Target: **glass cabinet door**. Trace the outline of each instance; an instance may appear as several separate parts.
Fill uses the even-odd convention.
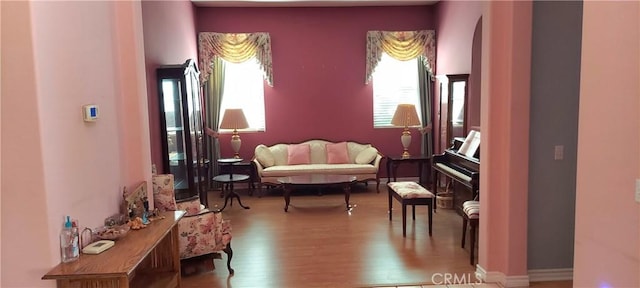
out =
[[[203,154],[203,119],[202,115],[200,91],[198,75],[195,71],[189,71],[186,80],[187,98],[187,111],[189,126],[191,127],[189,139],[191,143],[191,159],[193,159],[194,167],[198,167],[193,172],[193,177],[195,185],[203,185],[202,189],[205,189],[204,185],[205,177]]]
[[[200,151],[200,145],[202,138],[200,131],[202,131],[202,119],[200,109],[199,89],[197,86],[197,79],[193,79],[191,73],[186,79],[187,82],[185,86],[187,90],[187,95],[192,95],[187,98],[187,118],[189,122],[189,127],[192,128],[189,135],[189,141],[191,141],[191,158],[196,166],[197,166],[202,154]],[[200,176],[199,169],[195,169],[193,175],[194,181],[197,183]]]
[[[199,79],[199,73],[194,61],[190,59],[182,65],[165,65],[157,69],[158,85],[160,100],[160,117],[163,154],[163,173],[169,173],[174,175],[176,200],[184,199],[199,196],[202,203],[206,205],[206,185],[203,177],[207,172],[204,168],[205,161],[202,153],[203,141],[203,123]]]
[[[189,189],[188,173],[187,168],[187,155],[185,139],[185,127],[182,115],[182,107],[180,93],[180,79],[161,79],[164,110],[164,118],[166,119],[165,128],[165,133],[167,148],[166,155],[164,155],[168,160],[168,166],[169,170],[164,172],[174,174],[175,189],[180,190]]]

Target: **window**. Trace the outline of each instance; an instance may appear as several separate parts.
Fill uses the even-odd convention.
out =
[[[383,53],[380,61],[377,66],[373,75],[373,120],[374,128],[392,127],[391,120],[398,104],[413,104],[417,107],[420,107],[420,98],[418,74],[417,58],[407,61],[399,61]],[[422,114],[417,111],[420,118]]]
[[[233,63],[225,61],[225,69],[224,90],[220,113],[220,123],[226,108],[242,108],[250,128],[244,130],[257,131],[265,131],[265,116],[264,93],[263,73],[258,62],[255,57],[241,63]]]

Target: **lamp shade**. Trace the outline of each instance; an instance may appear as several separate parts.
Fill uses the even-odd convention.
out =
[[[407,127],[412,126],[417,126],[421,125],[420,119],[419,119],[415,105],[411,104],[398,104],[398,105],[391,121],[391,124],[395,126]]]
[[[242,109],[226,109],[223,116],[220,126],[221,129],[242,129],[249,128],[249,126],[245,116]]]

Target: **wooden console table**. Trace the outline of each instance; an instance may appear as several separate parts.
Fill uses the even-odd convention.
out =
[[[60,263],[41,278],[47,280],[56,280],[58,287],[116,287],[120,288],[127,287],[181,287],[181,281],[177,223],[184,214],[184,211],[167,211],[162,214],[166,218],[154,221],[145,228],[138,230],[131,230],[124,238],[117,240],[115,246],[97,255],[81,254],[78,260],[70,263]]]
[[[386,165],[388,182],[391,182],[392,177],[394,182],[397,181],[397,172],[398,166],[403,163],[417,163],[418,167],[419,183],[423,185],[427,185],[432,173],[430,164],[431,160],[431,155],[412,155],[408,157],[396,156],[387,156],[387,161]],[[423,172],[426,168],[427,175],[426,179],[423,179]]]

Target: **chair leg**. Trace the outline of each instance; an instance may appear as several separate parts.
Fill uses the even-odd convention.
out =
[[[403,237],[406,237],[406,204],[402,203],[402,217],[403,233]]]
[[[415,220],[415,205],[412,205],[412,220],[416,221]]]
[[[462,233],[462,237],[461,246],[463,249],[465,245],[466,236],[467,224],[467,219],[464,215],[463,217]]]
[[[427,204],[428,214],[429,236],[432,236],[432,223],[433,205],[433,197],[431,200],[431,203]]]
[[[230,263],[233,256],[233,252],[230,243],[230,241],[225,248],[223,250],[227,255],[227,267],[230,274],[233,275],[234,273],[234,269],[232,269]]]
[[[470,220],[470,228],[471,226],[470,233],[470,246],[471,244],[470,251],[470,263],[473,267],[474,263],[475,248],[476,242],[476,238],[477,220],[473,219],[475,220]]]

